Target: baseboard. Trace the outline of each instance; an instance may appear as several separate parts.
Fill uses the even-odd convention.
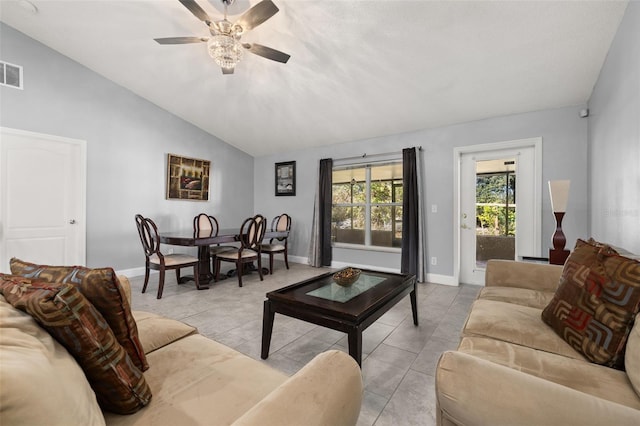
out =
[[[137,268],[133,268],[121,270],[117,270],[116,273],[118,275],[123,275],[129,278],[140,276],[144,276],[145,272],[145,268],[143,267],[139,267]],[[158,271],[152,270],[151,271],[152,274],[158,273]]]
[[[391,273],[400,273],[400,268],[393,268],[381,267],[373,265],[357,264],[332,261],[331,267],[337,269],[351,266],[363,269],[368,269]],[[455,277],[446,275],[428,273],[426,276],[427,282],[432,283],[451,286],[458,286],[459,284]],[[129,278],[144,275],[145,271],[144,267],[125,269],[116,271],[116,275],[123,275]],[[289,261],[293,263],[308,264],[308,258],[300,256],[289,256]],[[151,270],[152,275],[159,272]]]
[[[296,256],[288,255],[288,259],[290,262],[302,264],[309,264],[308,257]]]
[[[451,286],[459,286],[459,284],[455,277],[446,275],[427,273],[426,276],[427,282],[431,283],[444,285]]]
[[[136,268],[132,268],[115,271],[117,275],[123,275],[128,278],[140,276],[144,276],[145,272],[145,267],[140,267]],[[308,264],[308,258],[299,256],[288,256],[288,261],[295,263]],[[159,272],[155,270],[151,270],[151,274],[156,274]],[[263,266],[264,264],[264,258],[263,260]]]

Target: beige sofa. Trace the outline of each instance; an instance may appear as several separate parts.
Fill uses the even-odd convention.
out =
[[[640,425],[640,317],[636,318],[635,325],[628,340],[626,356],[626,372],[588,362],[541,320],[541,312],[554,296],[562,271],[562,266],[498,260],[490,260],[486,270],[486,284],[473,304],[462,333],[458,350],[445,352],[440,359],[436,371],[437,425]]]
[[[27,314],[14,308],[0,295],[0,424],[49,425],[91,424],[132,425],[355,425],[359,414],[363,389],[360,368],[350,356],[340,351],[330,351],[320,354],[293,376],[289,377],[265,364],[198,334],[195,328],[174,320],[143,312],[134,312],[140,338],[150,367],[144,374],[153,394],[150,404],[133,415],[118,415],[100,411],[93,393],[82,371],[71,355]],[[129,281],[124,277],[119,277],[121,282],[130,296]]]

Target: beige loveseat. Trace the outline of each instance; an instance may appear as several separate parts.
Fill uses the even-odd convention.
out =
[[[554,296],[563,268],[551,265],[498,260],[491,260],[487,264],[485,285],[471,309],[462,333],[462,338],[457,350],[445,352],[440,359],[436,371],[437,425],[640,425],[640,316],[636,321],[628,340],[625,358],[626,372],[588,362],[541,320],[541,313]]]
[[[174,320],[143,312],[134,312],[140,339],[150,367],[144,374],[153,394],[151,403],[132,415],[117,415],[99,410],[93,392],[82,371],[71,355],[27,314],[12,307],[0,294],[0,425],[70,425],[74,424],[141,425],[352,425],[356,423],[361,405],[363,389],[360,368],[351,357],[341,351],[330,351],[320,354],[293,376],[289,377],[265,364],[198,334],[195,328]],[[130,297],[130,287],[126,277],[118,277]]]

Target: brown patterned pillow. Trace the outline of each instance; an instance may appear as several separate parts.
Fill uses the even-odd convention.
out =
[[[542,313],[542,320],[553,328],[555,332],[574,348],[592,362],[624,370],[625,348],[628,336],[640,306],[640,262],[620,255],[609,246],[593,241],[586,242],[578,239],[575,248],[565,263],[558,289],[552,300]]]
[[[96,395],[97,401],[102,408],[119,414],[129,414],[137,411],[149,403],[151,396],[151,391],[141,371],[132,363],[128,354],[117,341],[112,331],[103,317],[75,286],[69,283],[48,283],[21,277],[9,276],[0,274],[0,291],[11,305],[29,314],[71,353],[84,371]]]
[[[149,367],[142,345],[139,340],[137,326],[131,312],[131,307],[123,289],[112,268],[91,269],[79,266],[57,266],[39,265],[12,258],[10,262],[11,274],[30,278],[34,278],[40,281],[53,283],[57,282],[74,284],[80,291],[94,306],[103,316],[111,328],[117,340],[127,352],[136,366],[145,372]]]

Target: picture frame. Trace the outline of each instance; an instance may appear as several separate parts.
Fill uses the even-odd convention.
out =
[[[275,196],[296,196],[296,161],[290,161],[286,162],[275,163]]]
[[[209,201],[209,181],[211,162],[208,160],[185,157],[169,153],[167,157],[167,172],[166,199],[171,200]]]

